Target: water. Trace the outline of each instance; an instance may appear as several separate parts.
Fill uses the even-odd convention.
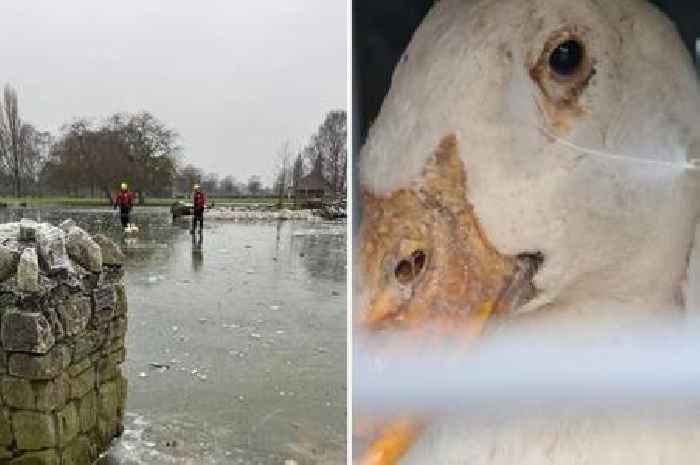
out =
[[[173,224],[168,209],[152,208],[136,209],[133,218],[141,230],[132,238],[124,239],[111,209],[39,209],[9,210],[0,213],[0,221],[16,221],[22,216],[57,223],[69,217],[91,232],[103,232],[121,243],[127,255],[126,276],[129,319],[125,372],[129,380],[126,431],[99,465],[174,464],[281,464],[289,458],[303,464],[345,463],[346,385],[346,241],[344,224],[295,222],[251,223],[206,222],[202,244],[192,241],[186,218]]]

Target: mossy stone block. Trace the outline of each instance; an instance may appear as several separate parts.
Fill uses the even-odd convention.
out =
[[[96,391],[91,391],[82,398],[80,399],[78,411],[80,431],[84,433],[92,430],[96,424],[97,414],[97,398]]]
[[[45,355],[40,356],[23,353],[14,353],[10,355],[8,370],[9,374],[15,376],[28,379],[39,380],[46,380],[55,378],[61,373],[70,365],[70,351],[65,345],[56,345]]]
[[[11,422],[9,411],[3,408],[0,411],[0,446],[7,446],[11,445],[13,441],[13,437],[10,424]]]
[[[53,415],[39,412],[23,411],[15,411],[12,415],[12,427],[15,436],[17,449],[27,451],[38,450],[46,448],[55,447],[57,443],[57,437],[55,419]]]
[[[62,463],[65,465],[90,465],[92,462],[91,442],[86,436],[79,436],[72,441],[64,450],[62,454]]]
[[[90,391],[94,390],[96,382],[96,372],[94,368],[90,368],[79,375],[70,380],[70,399],[77,399],[81,398]]]
[[[69,402],[62,410],[57,413],[58,439],[58,443],[60,447],[64,447],[74,439],[78,434],[80,427],[79,423],[78,410],[75,402]]]
[[[9,462],[10,465],[59,465],[58,457],[56,451],[52,449],[42,451],[25,453]]]

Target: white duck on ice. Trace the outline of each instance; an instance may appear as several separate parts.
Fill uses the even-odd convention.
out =
[[[139,230],[138,226],[132,223],[128,223],[126,227],[124,228],[124,232],[127,234],[134,234],[138,233]]]
[[[467,325],[472,335],[492,326],[492,306],[508,316],[507,327],[537,329],[556,322],[567,339],[585,325],[609,334],[624,330],[636,315],[685,311],[699,306],[697,267],[700,253],[692,250],[700,207],[700,174],[693,159],[700,156],[700,93],[693,63],[672,22],[645,0],[546,0],[440,0],[421,24],[395,71],[391,87],[361,155],[361,183],[364,205],[358,255],[358,323],[369,327],[413,324],[477,314],[490,321]],[[453,422],[448,435],[435,423],[408,452],[406,463],[532,464],[657,463],[660,457],[673,457],[670,463],[688,463],[700,447],[665,429],[653,432],[658,440],[641,444],[642,428],[624,428],[602,440],[606,430],[573,424],[558,429],[545,422],[543,427],[505,426],[500,431],[466,428],[461,435]],[[532,289],[515,299],[508,284],[518,280],[518,257],[537,257],[526,274]],[[611,450],[631,444],[636,445],[614,459]],[[595,448],[596,438],[606,447]],[[498,304],[506,294],[510,301]]]

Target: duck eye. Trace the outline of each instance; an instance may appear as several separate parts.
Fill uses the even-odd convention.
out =
[[[584,59],[585,50],[583,45],[578,40],[570,39],[559,44],[551,53],[549,57],[549,66],[556,74],[567,77],[572,75],[580,69]]]
[[[399,283],[405,285],[411,283],[420,273],[425,266],[426,256],[422,250],[415,250],[409,258],[400,260],[394,269],[394,273]]]

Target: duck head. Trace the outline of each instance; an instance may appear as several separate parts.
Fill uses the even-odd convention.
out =
[[[682,286],[700,202],[699,174],[688,162],[700,153],[700,90],[690,56],[669,19],[644,0],[554,0],[440,0],[422,22],[396,68],[389,91],[360,155],[362,214],[356,258],[358,321],[370,327],[421,325],[433,321],[453,328],[456,320],[478,329],[491,312],[525,312],[544,308],[577,306],[584,302],[617,302],[633,305],[682,307]]]

